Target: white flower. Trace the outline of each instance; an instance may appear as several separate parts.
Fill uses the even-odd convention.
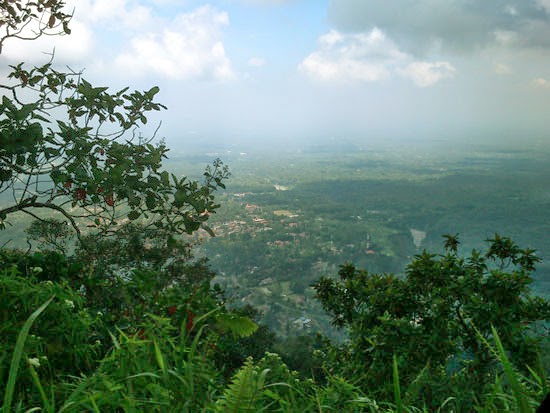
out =
[[[41,367],[40,366],[40,362],[39,358],[28,358],[27,360],[30,366],[37,368]]]
[[[415,328],[420,326],[423,320],[423,318],[419,316],[416,315],[412,317],[412,318],[409,322],[411,326],[415,327]]]
[[[40,267],[31,267],[30,269],[32,273],[37,274],[39,274],[43,272],[43,269]]]
[[[75,307],[75,305],[73,301],[67,299],[65,300],[64,301],[64,302],[67,308],[72,309],[76,308]]]

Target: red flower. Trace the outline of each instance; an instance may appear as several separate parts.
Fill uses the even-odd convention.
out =
[[[86,190],[82,188],[81,188],[74,190],[74,198],[78,200],[84,200],[86,197]]]
[[[177,310],[177,306],[175,305],[173,305],[169,307],[168,310],[169,315],[173,315],[175,314]]]
[[[110,195],[105,196],[105,201],[108,206],[114,206],[114,199],[112,194],[108,194]]]

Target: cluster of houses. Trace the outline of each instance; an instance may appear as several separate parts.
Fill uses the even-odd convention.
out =
[[[249,233],[253,238],[259,232],[272,230],[273,228],[269,226],[270,221],[264,217],[260,215],[263,211],[261,206],[254,204],[247,203],[243,206],[247,216],[241,218],[215,225],[213,227],[214,232],[220,236],[238,233]],[[283,222],[285,218],[295,218],[300,215],[284,210],[273,211],[273,215],[283,218],[279,221],[289,228],[294,229],[299,227],[298,222]],[[303,238],[307,235],[303,232],[298,234],[288,233],[286,234],[293,236],[296,241],[297,236]],[[285,245],[286,241],[275,240],[272,245],[280,246]],[[238,198],[242,198],[249,193],[238,193],[233,195]]]

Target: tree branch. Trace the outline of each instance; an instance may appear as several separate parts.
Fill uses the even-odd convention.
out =
[[[55,204],[47,202],[38,202],[32,198],[27,200],[22,203],[6,208],[0,210],[0,216],[7,216],[8,214],[20,211],[34,216],[36,216],[26,209],[31,208],[45,208],[54,210],[60,213],[68,220],[75,231],[79,240],[82,241],[82,235],[80,230],[77,224],[74,219],[66,210],[59,206]]]

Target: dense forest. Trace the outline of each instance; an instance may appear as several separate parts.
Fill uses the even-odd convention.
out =
[[[155,99],[160,89],[114,91],[90,84],[80,72],[62,71],[50,62],[34,68],[22,63],[9,68],[0,107],[0,412],[263,412],[466,412],[535,411],[548,393],[550,366],[548,268],[533,247],[549,254],[546,181],[548,152],[492,152],[486,149],[427,157],[407,150],[359,148],[350,151],[316,147],[284,157],[285,167],[260,155],[229,155],[206,166],[198,156],[169,158],[166,144],[135,133],[153,113],[166,109]],[[16,0],[0,5],[2,26],[9,28],[0,43],[10,37],[24,37],[18,29],[33,22],[36,36],[70,32],[71,17],[61,0],[30,2]]]

